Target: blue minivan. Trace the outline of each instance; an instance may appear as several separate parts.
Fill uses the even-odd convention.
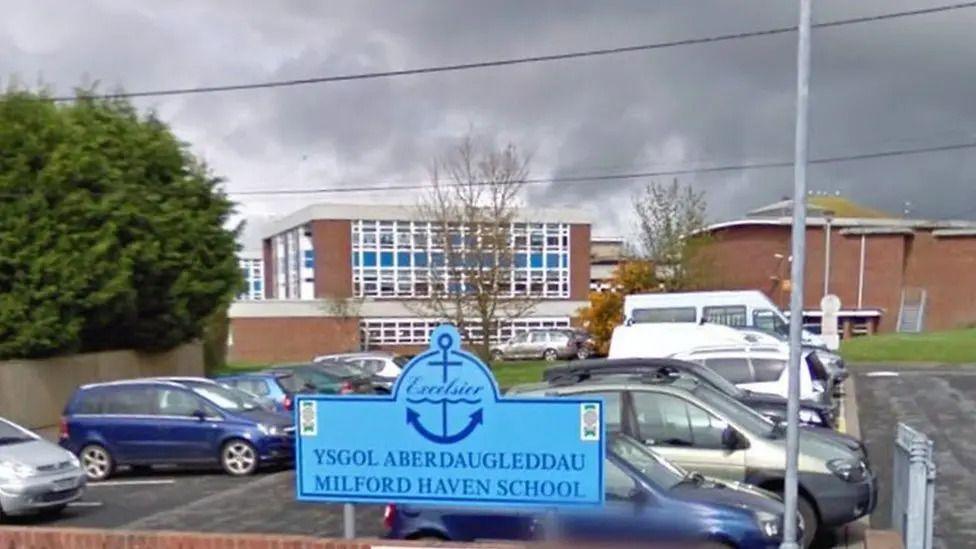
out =
[[[85,385],[76,390],[65,408],[61,426],[60,445],[77,455],[89,479],[96,481],[106,479],[120,466],[141,467],[166,464],[218,464],[230,475],[250,475],[264,464],[293,461],[294,457],[294,429],[292,416],[265,410],[251,395],[203,378],[149,378]]]
[[[681,543],[702,544],[706,547],[734,547],[740,549],[774,549],[780,546],[784,508],[781,501],[774,495],[754,487],[738,484],[726,484],[706,479],[697,473],[688,473],[653,453],[637,441],[622,435],[612,435],[609,440],[605,465],[605,507],[599,510],[573,511],[556,514],[555,523],[559,537],[579,542]],[[388,505],[384,517],[389,537],[397,539],[434,539],[458,541],[485,539],[525,540],[543,537],[547,521],[538,511],[496,510]]]

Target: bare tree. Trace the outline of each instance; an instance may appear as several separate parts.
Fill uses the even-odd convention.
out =
[[[435,163],[431,170],[431,188],[422,199],[420,206],[421,217],[431,223],[431,255],[426,273],[430,297],[414,304],[427,314],[455,324],[466,341],[485,359],[489,358],[491,339],[500,323],[526,315],[537,301],[529,296],[528,288],[523,292],[517,291],[513,283],[514,253],[513,227],[519,212],[518,197],[529,171],[529,160],[511,144],[501,149],[477,143],[469,136],[462,141],[452,153]]]
[[[696,289],[707,285],[711,274],[703,250],[710,238],[701,231],[705,228],[706,201],[703,193],[694,191],[690,186],[682,186],[676,178],[669,184],[651,182],[633,197],[633,206],[637,221],[637,241],[639,254],[654,263],[656,276],[662,290],[669,291]]]

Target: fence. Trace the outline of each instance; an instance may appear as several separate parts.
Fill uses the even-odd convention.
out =
[[[903,423],[898,423],[896,434],[892,481],[892,525],[895,530],[900,532],[906,549],[931,549],[933,538],[934,504],[934,484],[936,472],[933,456],[933,443],[927,436]]]
[[[79,354],[32,360],[16,360],[0,361],[0,417],[4,417],[31,429],[39,429],[56,426],[67,400],[78,386],[88,383],[149,376],[199,376],[204,374],[202,347],[200,343],[189,343],[161,353],[142,353],[126,350]]]

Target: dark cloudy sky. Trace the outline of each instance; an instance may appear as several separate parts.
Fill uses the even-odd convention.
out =
[[[228,183],[228,190],[317,187],[426,181],[426,166],[468,130],[533,152],[532,173],[537,177],[681,168],[791,158],[793,138],[796,34],[789,34],[604,57],[430,75],[291,88],[137,100],[138,107],[156,110]],[[95,80],[107,91],[201,86],[405,68],[672,40],[792,25],[797,21],[796,3],[784,0],[484,1],[273,1],[0,0],[0,76],[32,85],[41,80],[59,93]],[[976,9],[814,31],[811,118],[811,156],[831,156],[974,141],[976,132]],[[839,192],[868,205],[900,213],[908,200],[914,215],[935,218],[961,214],[976,218],[976,150],[968,150],[812,167],[810,188]],[[727,219],[789,193],[792,171],[780,169],[682,177],[706,193],[712,220]],[[594,214],[597,234],[627,234],[631,227],[629,197],[639,183],[588,183],[540,185],[525,196],[530,205],[588,206]],[[311,201],[371,202],[410,201],[412,197],[376,193],[290,197],[241,197],[241,211],[260,227],[263,216],[286,214]],[[938,5],[950,0],[815,0],[816,22]]]

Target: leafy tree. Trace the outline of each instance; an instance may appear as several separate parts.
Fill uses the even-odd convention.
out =
[[[230,300],[243,284],[236,262],[235,231],[225,229],[233,204],[217,189],[219,182],[154,115],[140,116],[127,101],[95,99],[81,94],[75,102],[56,105],[43,94],[12,90],[0,96],[0,357],[38,357],[70,352],[126,348],[158,351],[201,336],[206,317]]]
[[[593,337],[597,352],[603,354],[607,353],[614,328],[622,323],[624,296],[633,293],[655,291],[657,287],[652,263],[642,260],[630,260],[619,263],[615,270],[608,290],[601,292],[591,292],[589,296],[589,305],[579,310],[578,315],[583,325]]]
[[[682,186],[676,178],[671,184],[651,182],[633,198],[633,207],[637,222],[637,235],[639,251],[643,258],[654,263],[661,288],[665,291],[691,290],[708,287],[713,272],[704,252],[709,242],[709,237],[702,231],[706,226],[705,220],[706,202],[703,192],[697,192],[689,186]]]

